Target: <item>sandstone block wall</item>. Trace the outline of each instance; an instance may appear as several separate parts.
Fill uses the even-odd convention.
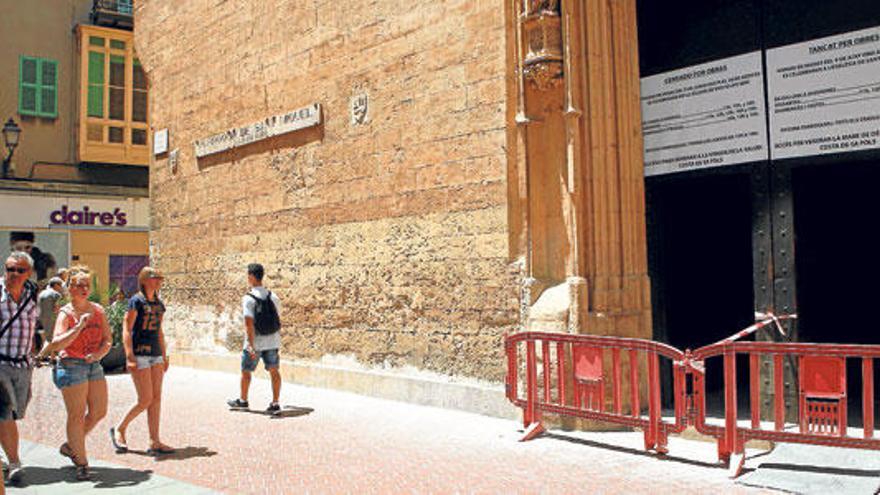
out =
[[[241,344],[240,298],[246,286],[245,265],[255,260],[267,266],[266,285],[283,299],[283,355],[317,360],[343,356],[368,366],[409,366],[428,371],[499,381],[504,373],[502,335],[515,329],[518,316],[518,269],[510,263],[508,246],[506,141],[507,137],[505,2],[501,0],[425,0],[406,2],[387,0],[222,0],[182,2],[143,0],[136,3],[136,46],[149,74],[153,129],[169,128],[171,150],[179,149],[178,169],[171,171],[166,154],[156,157],[151,169],[152,218],[151,251],[154,263],[165,271],[166,334],[178,351],[237,352]],[[317,102],[323,106],[324,125],[197,160],[193,140]],[[350,97],[368,93],[370,122],[353,126],[349,113]]]

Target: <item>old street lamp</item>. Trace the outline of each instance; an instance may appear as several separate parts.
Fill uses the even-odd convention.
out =
[[[2,128],[3,139],[8,152],[6,157],[3,161],[2,166],[2,178],[8,178],[10,163],[16,147],[18,145],[21,132],[21,129],[12,118],[9,118]]]

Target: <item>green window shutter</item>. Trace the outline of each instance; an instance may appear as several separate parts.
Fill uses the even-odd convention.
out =
[[[57,62],[53,60],[22,56],[20,60],[19,101],[19,114],[53,118],[57,117],[57,91],[58,67]]]
[[[38,86],[38,59],[32,57],[20,56],[19,84],[19,113],[23,115],[34,115],[37,113]]]
[[[104,80],[104,63],[105,57],[103,53],[91,51],[89,52],[88,71],[88,80],[89,84],[103,84]]]
[[[38,84],[37,76],[39,61],[39,59],[21,56],[21,79],[23,83],[34,85]]]
[[[57,107],[58,65],[56,61],[52,60],[42,59],[40,70],[41,82],[40,99],[39,97],[40,104],[39,111],[41,116],[48,117],[57,117]]]
[[[88,62],[88,84],[87,107],[87,115],[91,117],[104,117],[103,98],[104,100],[104,79],[105,55],[102,53],[90,51]]]

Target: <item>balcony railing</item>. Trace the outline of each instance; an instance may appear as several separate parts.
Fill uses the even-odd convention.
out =
[[[91,20],[93,24],[97,25],[129,30],[133,29],[133,0],[93,0],[93,6],[91,14]]]

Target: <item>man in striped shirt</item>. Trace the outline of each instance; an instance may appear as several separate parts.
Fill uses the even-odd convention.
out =
[[[7,457],[9,470],[8,475],[10,482],[19,482],[22,472],[19,454],[19,434],[16,421],[23,418],[31,395],[31,373],[30,360],[38,314],[35,285],[28,280],[33,270],[33,259],[25,252],[14,252],[6,259],[5,266],[6,276],[0,280],[0,329],[5,329],[0,337],[0,443]]]

